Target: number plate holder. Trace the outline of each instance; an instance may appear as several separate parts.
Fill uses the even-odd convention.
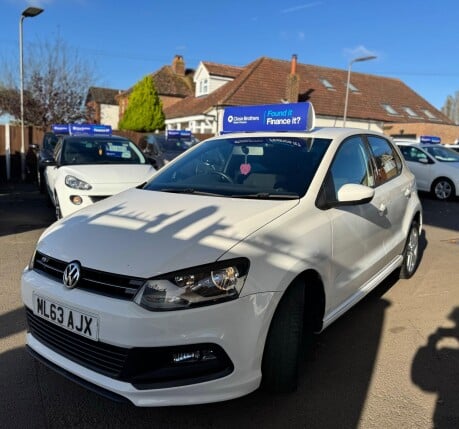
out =
[[[98,342],[99,326],[99,319],[96,315],[85,312],[79,310],[34,293],[33,296],[33,311],[35,315],[67,330]]]

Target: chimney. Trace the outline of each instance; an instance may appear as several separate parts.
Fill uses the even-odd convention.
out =
[[[286,94],[285,99],[290,103],[294,103],[298,102],[299,90],[299,77],[296,72],[297,66],[297,55],[293,53],[291,63],[291,69],[290,73],[287,78],[286,90]]]
[[[172,71],[176,74],[180,76],[185,76],[185,63],[182,56],[180,55],[175,55],[175,56],[172,63]]]

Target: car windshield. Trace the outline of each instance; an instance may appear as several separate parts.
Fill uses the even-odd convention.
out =
[[[44,140],[43,148],[48,151],[52,153],[58,141],[58,137],[54,134],[46,134]]]
[[[427,152],[437,160],[441,162],[459,162],[459,153],[456,152],[451,149],[445,147],[437,146],[434,146],[430,147],[424,147],[424,150]]]
[[[156,141],[160,148],[164,152],[183,152],[189,148],[193,145],[193,141],[189,138],[183,138],[178,137],[168,138],[164,135],[154,135],[154,141]]]
[[[61,163],[66,165],[71,164],[146,164],[145,158],[137,147],[131,141],[123,139],[100,138],[82,137],[74,137],[65,140],[63,144]]]
[[[304,196],[324,154],[330,143],[331,139],[269,136],[271,137],[253,137],[212,139],[200,144],[188,152],[185,156],[161,170],[143,189],[178,193],[203,194],[238,198],[283,199],[294,199]]]

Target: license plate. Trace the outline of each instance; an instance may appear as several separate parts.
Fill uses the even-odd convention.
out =
[[[50,322],[74,333],[94,340],[98,340],[98,336],[99,322],[98,317],[69,307],[53,301],[35,294],[33,296],[33,308],[34,314]]]

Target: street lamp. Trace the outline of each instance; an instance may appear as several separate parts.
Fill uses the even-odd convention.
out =
[[[24,92],[23,85],[24,87],[23,78],[23,22],[24,18],[30,17],[34,17],[40,14],[44,10],[36,7],[29,7],[23,11],[19,23],[19,45],[20,67],[20,103],[21,137],[21,172],[22,180],[26,179],[25,178],[25,158],[24,117]]]
[[[359,57],[354,59],[350,61],[348,69],[347,82],[346,88],[345,103],[343,119],[343,127],[347,126],[346,125],[347,108],[348,104],[348,99],[350,82],[351,68],[353,63],[371,60],[378,58],[375,56],[366,56],[364,57]]]

